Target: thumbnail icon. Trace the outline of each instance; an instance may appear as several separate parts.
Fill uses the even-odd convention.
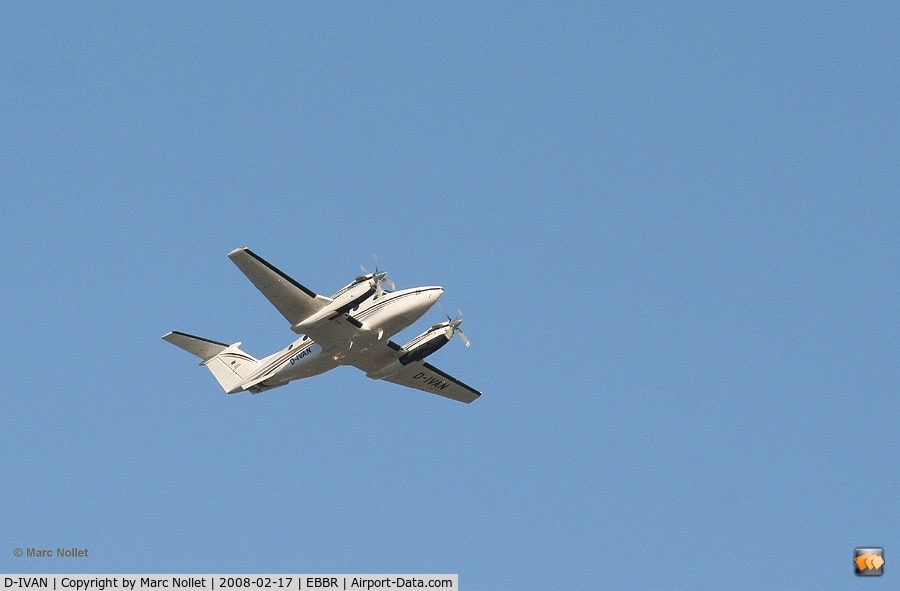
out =
[[[883,548],[856,548],[854,562],[856,575],[861,576],[881,576],[883,573],[883,568],[885,561],[883,557]]]

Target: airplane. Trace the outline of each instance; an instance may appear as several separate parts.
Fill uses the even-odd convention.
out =
[[[291,381],[318,375],[342,365],[349,365],[364,371],[369,378],[388,381],[469,404],[481,396],[480,392],[423,360],[448,343],[456,333],[468,348],[469,340],[460,329],[461,318],[433,324],[430,328],[401,347],[389,338],[419,320],[438,300],[445,290],[437,285],[389,291],[384,285],[394,288],[386,272],[365,273],[330,297],[320,295],[305,287],[244,246],[233,251],[228,256],[256,287],[290,323],[292,331],[303,336],[263,359],[257,359],[240,349],[241,341],[230,345],[177,331],[168,332],[162,339],[199,357],[201,366],[208,368],[228,395],[248,391],[255,394],[285,385]]]

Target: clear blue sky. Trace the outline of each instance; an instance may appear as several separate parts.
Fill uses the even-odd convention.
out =
[[[896,3],[613,4],[341,3],[7,3],[0,7],[0,316],[4,337],[0,419],[0,572],[192,572],[457,573],[464,589],[853,589],[852,552],[861,544],[885,547],[886,575],[866,586],[896,589],[900,548],[898,449],[900,209],[900,9]],[[346,368],[257,396],[227,396],[194,358],[159,339],[173,328],[233,343],[260,357],[290,342],[289,326],[225,256],[247,245],[307,286],[327,294],[346,284],[375,253],[400,287],[441,284],[447,311],[464,310],[471,350],[452,342],[430,360],[485,393],[469,406],[377,381]],[[89,547],[89,560],[17,560],[14,547]],[[437,308],[398,341],[442,318]]]

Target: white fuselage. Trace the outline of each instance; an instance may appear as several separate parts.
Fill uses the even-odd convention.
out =
[[[339,291],[332,297],[334,314],[347,314],[349,322],[354,323],[356,338],[352,340],[320,344],[305,336],[296,340],[283,349],[261,360],[261,365],[255,376],[263,379],[249,390],[256,392],[283,385],[291,381],[323,373],[340,365],[350,363],[358,355],[365,354],[374,343],[384,341],[417,321],[437,302],[443,292],[443,287],[428,286],[381,293],[380,296],[361,282],[356,282]],[[332,315],[326,314],[309,324],[299,323],[294,330],[308,329],[314,333],[313,327],[319,323],[331,322]]]

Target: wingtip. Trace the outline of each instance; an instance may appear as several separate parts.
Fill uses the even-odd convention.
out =
[[[229,257],[232,258],[239,253],[244,252],[249,252],[249,248],[245,246],[246,247],[240,247],[235,249],[228,254]]]

